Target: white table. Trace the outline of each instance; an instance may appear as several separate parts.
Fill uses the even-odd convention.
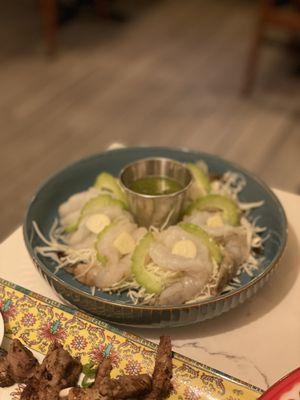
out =
[[[289,223],[289,237],[287,249],[277,273],[265,287],[252,299],[236,309],[215,319],[194,326],[165,330],[172,338],[175,350],[196,360],[265,389],[282,376],[300,365],[300,277],[299,273],[300,259],[299,255],[300,227],[300,197],[281,191],[276,191],[285,208]],[[0,245],[0,276],[8,280],[53,299],[61,301],[39,274],[35,268],[25,248],[20,227]],[[163,331],[157,330],[134,329],[134,332],[152,340],[156,340]]]

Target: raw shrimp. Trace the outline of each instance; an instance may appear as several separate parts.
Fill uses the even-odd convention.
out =
[[[65,228],[74,224],[77,222],[80,216],[80,209],[73,211],[67,214],[63,217],[61,217],[60,221],[60,225],[64,228]]]
[[[95,278],[99,269],[103,268],[101,266],[96,264],[92,265],[84,264],[85,263],[80,263],[73,268],[72,272],[77,280],[84,284],[88,286],[95,286]]]
[[[144,227],[139,227],[131,233],[133,238],[137,244],[141,239],[143,238],[141,237],[144,237],[147,232],[147,229]]]
[[[208,281],[210,275],[203,273],[202,275],[188,276],[184,277],[179,281],[166,288],[160,295],[158,302],[162,305],[178,304],[182,304],[195,296],[200,292]]]
[[[208,234],[217,238],[226,236],[238,230],[245,230],[244,227],[238,227],[230,225],[223,221],[222,225],[214,227],[215,226],[209,226],[208,221],[210,218],[220,213],[217,211],[200,211],[194,210],[191,215],[187,215],[183,218],[184,222],[188,222],[199,226],[207,232]]]
[[[125,219],[123,220],[133,221],[133,218],[131,214],[127,211],[126,211],[117,205],[111,205],[109,206],[103,207],[99,212],[99,213],[104,214],[108,217],[110,218],[111,222],[112,222],[117,219],[120,220]]]
[[[219,214],[219,211],[200,211],[194,210],[191,215],[188,215],[183,218],[184,222],[186,222],[194,224],[200,227],[206,231],[209,234],[215,237],[219,237],[227,235],[227,234],[232,232],[237,228],[230,225],[224,222],[222,226],[216,227],[212,227],[208,225],[207,224],[209,219],[215,215]]]
[[[97,252],[106,260],[105,265],[98,263],[91,265],[84,264],[82,263],[76,266],[73,272],[76,278],[81,282],[90,286],[95,286],[102,289],[110,287],[131,275],[131,253],[124,255],[113,245],[119,235],[126,232],[131,235],[135,243],[144,235],[145,228],[139,228],[128,219],[124,217],[107,227],[106,233],[105,231],[96,244]],[[91,235],[87,233],[88,229],[83,225],[80,229],[72,235],[74,241],[75,233],[79,241],[88,241]],[[93,240],[95,244],[96,235]]]
[[[249,256],[251,247],[251,243],[248,241],[246,228],[243,226],[234,227],[230,225],[225,223],[221,226],[217,227],[213,227],[207,226],[207,222],[210,217],[213,216],[213,212],[203,211],[194,211],[192,215],[184,217],[184,221],[192,223],[199,226],[203,229],[210,235],[213,237],[225,247],[225,251],[229,252],[231,258],[235,262],[241,265]]]
[[[223,258],[220,266],[218,266],[217,272],[211,285],[210,290],[211,295],[216,295],[221,292],[224,287],[233,277],[237,274],[238,270],[248,258],[250,254],[251,248],[247,240],[247,236],[245,231],[240,228],[236,228],[235,231],[222,238],[221,243],[223,240]]]
[[[66,241],[71,247],[76,249],[80,249],[93,246],[96,240],[97,235],[89,230],[86,226],[86,221],[91,216],[86,216],[88,217],[83,218],[75,232],[66,237]],[[109,217],[109,218],[113,223],[115,220],[128,222],[132,221],[132,216],[127,212],[123,210],[119,207],[115,205],[111,205],[113,206],[108,206],[101,209],[101,213]]]
[[[95,242],[96,238],[94,234],[90,232],[86,232],[88,233],[79,241],[71,243],[69,243],[71,248],[78,250],[83,249],[87,249],[93,247]]]
[[[114,242],[117,237],[122,233],[126,232],[130,234],[137,229],[137,226],[127,220],[122,220],[116,224],[110,226],[105,234],[97,244],[97,250],[101,256],[106,257],[110,265],[114,265],[118,263],[121,255],[119,253],[118,249],[114,246]]]
[[[155,242],[150,246],[149,255],[155,264],[165,269],[180,272],[199,273],[205,275],[212,273],[213,265],[208,249],[198,237],[188,233],[179,227],[173,226],[158,234],[157,234]],[[198,250],[195,258],[188,258],[178,255],[172,254],[172,248],[174,244],[181,240],[188,240],[193,242]]]
[[[201,211],[195,210],[189,215],[184,216],[183,221],[190,223],[192,223],[201,227],[206,226],[208,219],[216,213],[217,212],[205,211],[207,210]]]
[[[97,275],[95,279],[95,286],[101,288],[106,288],[110,287],[119,282],[123,279],[129,277],[131,273],[131,259],[130,255],[122,257],[117,264],[109,265],[101,269],[101,270]]]
[[[85,264],[80,264],[74,268],[74,272],[75,278],[84,284],[90,286],[94,286],[98,288],[103,289],[110,287],[131,275],[131,267],[130,255],[129,255],[122,258],[119,262],[114,264],[110,264],[103,266],[96,264],[92,266]]]
[[[61,219],[61,223],[63,222],[62,221],[67,215],[81,210],[85,203],[87,203],[91,198],[96,197],[100,193],[99,189],[97,189],[93,187],[92,187],[87,190],[82,192],[77,193],[73,195],[65,202],[61,204],[58,210],[59,215]]]
[[[136,244],[145,233],[145,228],[137,228],[137,226],[128,220],[123,219],[107,228],[107,230],[96,245],[97,250],[101,256],[107,260],[104,266],[94,265],[89,271],[88,269],[85,275],[84,270],[81,279],[82,282],[92,282],[92,285],[102,289],[110,287],[124,279],[129,277],[131,273],[131,256],[133,249],[129,254],[123,255],[113,244],[120,234],[127,233],[131,235]]]
[[[251,248],[247,240],[247,236],[246,231],[242,228],[236,228],[235,230],[223,238],[224,253],[231,262],[237,267],[243,264],[249,257]]]

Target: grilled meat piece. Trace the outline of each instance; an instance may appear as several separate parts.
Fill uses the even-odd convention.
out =
[[[94,386],[86,389],[76,388],[71,389],[68,396],[68,400],[110,400],[129,399],[139,397],[148,393],[151,389],[152,384],[150,376],[144,374],[142,375],[133,376],[129,376],[123,375],[116,379],[104,378],[104,379],[99,387]]]
[[[17,382],[21,383],[25,382],[32,377],[35,372],[38,365],[38,362],[30,350],[27,349],[18,339],[14,339],[10,344],[8,352],[4,352],[0,360],[0,387],[7,387],[12,385]]]
[[[172,366],[172,355],[170,337],[162,336],[160,342],[157,354],[153,376],[153,383],[150,376],[143,374],[135,376],[123,375],[115,379],[109,378],[112,367],[109,359],[105,359],[99,367],[95,381],[92,387],[86,389],[73,387],[77,382],[82,369],[81,363],[75,359],[59,344],[55,343],[50,347],[46,356],[40,366],[30,351],[25,348],[18,340],[13,341],[8,354],[0,357],[0,386],[4,387],[17,382],[26,382],[26,386],[21,395],[21,400],[59,400],[59,392],[63,389],[72,387],[66,397],[70,400],[118,400],[141,397],[147,400],[162,400],[169,395],[171,388]],[[26,368],[27,375],[22,368],[22,364]]]
[[[99,366],[93,387],[89,388],[72,388],[68,395],[68,400],[95,400],[97,399],[102,400],[103,396],[99,392],[98,387],[100,387],[102,383],[105,379],[110,379],[110,374],[112,367],[110,359],[106,358],[102,362]]]
[[[150,376],[145,374],[135,376],[123,375],[116,379],[112,379],[106,378],[102,381],[101,385],[97,388],[99,393],[104,397],[111,400],[118,399],[126,399],[138,397],[146,394],[151,391],[152,383]]]
[[[146,374],[134,376],[123,375],[116,379],[110,379],[111,365],[110,360],[105,359],[99,367],[95,381],[92,387],[87,389],[75,388],[71,389],[68,396],[68,400],[109,400],[134,398],[149,393],[152,385],[151,378]]]
[[[9,367],[9,363],[8,362],[5,353],[0,359],[0,387],[8,387],[14,384],[15,383],[10,373]]]
[[[169,395],[172,388],[171,380],[172,376],[172,355],[171,340],[169,336],[161,336],[156,358],[153,376],[152,390],[146,397],[145,395],[145,400],[160,400],[165,399]]]
[[[29,381],[21,396],[21,400],[57,400],[61,389],[76,385],[82,369],[82,366],[79,360],[74,359],[67,351],[63,349],[63,346],[55,342],[49,349],[47,354],[39,368],[37,369],[36,376]]]
[[[22,393],[20,399],[23,400],[58,400],[59,398],[59,389],[58,391],[55,387],[49,386],[41,386],[40,382],[36,378],[32,378],[27,384]]]
[[[47,354],[40,367],[37,374],[37,378],[41,383],[41,385],[54,387],[58,387],[61,389],[72,386],[76,385],[80,374],[82,369],[82,366],[79,360],[74,359],[63,347],[62,344],[54,343],[49,349]]]
[[[33,355],[31,351],[24,346],[18,339],[14,339],[10,344],[8,352],[6,358],[9,365],[9,370],[12,377],[14,381],[20,383],[25,382],[33,376],[39,364],[37,360]]]
[[[98,369],[94,384],[92,385],[95,387],[100,387],[102,383],[106,378],[110,378],[110,375],[112,368],[111,362],[109,358],[105,358],[99,366]]]
[[[90,388],[72,388],[69,393],[68,398],[68,400],[111,400],[111,398],[106,396],[102,396],[99,392],[97,388],[92,387]]]
[[[172,373],[172,353],[170,336],[161,336],[157,354],[153,376],[153,380],[147,375],[129,376],[123,375],[116,379],[109,379],[111,367],[110,362],[105,360],[100,366],[93,387],[86,389],[74,388],[69,392],[68,400],[111,400],[135,398],[142,396],[146,400],[162,400],[169,396],[172,387],[171,383]]]

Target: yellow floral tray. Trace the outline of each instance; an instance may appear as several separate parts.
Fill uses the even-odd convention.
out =
[[[79,356],[83,364],[92,361],[98,363],[105,357],[109,357],[112,361],[115,375],[124,373],[128,374],[151,373],[154,366],[156,345],[148,341],[109,325],[88,315],[63,305],[4,280],[0,279],[0,308],[5,324],[5,333],[4,348],[12,338],[18,338],[41,359],[47,351],[49,344],[53,341],[60,341],[70,352],[74,356]],[[255,400],[263,393],[260,389],[238,380],[174,352],[174,374],[173,382],[174,390],[169,399],[192,400]],[[7,389],[0,389],[0,399],[19,399],[21,389],[20,385]]]

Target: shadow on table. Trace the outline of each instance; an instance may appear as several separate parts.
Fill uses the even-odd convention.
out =
[[[173,329],[170,333],[173,339],[183,339],[198,338],[217,335],[226,332],[237,329],[242,326],[246,325],[260,318],[269,312],[281,302],[289,292],[295,283],[299,272],[299,247],[294,230],[289,225],[289,236],[286,250],[283,256],[277,271],[267,284],[252,298],[236,308],[214,319],[186,327]],[[137,333],[155,339],[162,333],[162,329],[144,330]],[[165,329],[163,333],[168,334],[169,329]]]

